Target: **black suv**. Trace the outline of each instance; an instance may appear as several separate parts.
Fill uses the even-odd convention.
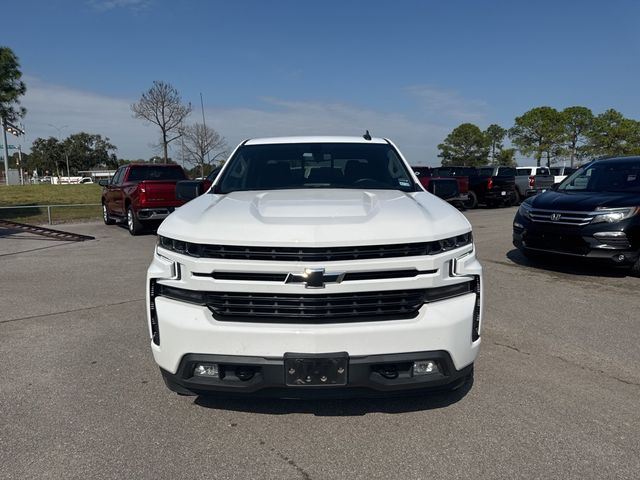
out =
[[[634,275],[640,275],[640,157],[622,157],[594,161],[580,168],[552,190],[528,199],[520,207],[513,222],[513,242],[527,257],[554,254],[604,259],[620,264],[631,265]]]

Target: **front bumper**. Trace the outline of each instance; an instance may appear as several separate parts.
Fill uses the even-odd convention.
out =
[[[530,251],[572,257],[579,257],[591,259],[608,261],[618,264],[632,264],[640,257],[640,251],[631,245],[612,245],[589,234],[589,230],[583,229],[558,228],[551,226],[540,226],[523,218],[518,213],[513,230],[513,245],[518,248]],[[591,230],[599,231],[604,228],[590,226]]]
[[[193,356],[244,358],[268,364],[280,362],[288,352],[322,356],[330,352],[344,352],[352,362],[367,362],[368,356],[395,355],[413,352],[444,352],[447,379],[441,379],[443,384],[454,382],[476,361],[481,343],[483,287],[476,292],[424,303],[411,318],[384,319],[363,317],[347,323],[261,323],[259,319],[252,321],[232,321],[223,317],[217,318],[206,305],[189,303],[164,296],[152,295],[147,287],[147,315],[154,359],[170,384],[192,391],[184,374],[183,366]],[[482,269],[475,256],[475,250],[468,247],[432,256],[328,262],[322,265],[329,271],[360,271],[366,265],[368,270],[393,270],[413,268],[426,272],[415,277],[330,283],[318,293],[332,294],[357,292],[431,288],[459,283],[474,275],[482,285]],[[269,271],[284,269],[291,271],[303,267],[292,262],[251,262],[197,258],[175,255],[175,262],[156,253],[148,272],[148,282],[157,281],[164,285],[201,291],[281,293],[313,294],[301,285],[262,281],[249,282],[198,276],[193,272],[210,272],[214,270]],[[353,388],[362,389],[366,381],[358,380]],[[267,387],[278,388],[276,383],[269,380]],[[276,373],[272,376],[282,382],[282,375]],[[440,384],[433,379],[429,385],[436,387]]]
[[[202,395],[213,394],[235,395],[250,394],[254,396],[286,398],[315,398],[392,395],[396,393],[429,390],[451,389],[462,385],[473,372],[473,364],[469,365],[457,371],[448,353],[443,351],[409,353],[348,357],[348,380],[346,385],[336,386],[327,385],[319,386],[286,386],[286,375],[283,358],[275,358],[190,354],[183,357],[178,370],[173,374],[161,368],[163,378],[168,388],[178,393]],[[193,375],[196,363],[214,363],[219,365],[220,371],[227,373],[221,378],[206,378]],[[415,360],[435,359],[439,367],[440,372],[424,375],[413,375],[411,368]],[[242,372],[251,372],[250,378],[236,375],[235,371]],[[389,371],[395,371],[396,375],[389,375]]]

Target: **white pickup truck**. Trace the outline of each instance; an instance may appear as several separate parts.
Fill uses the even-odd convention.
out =
[[[405,159],[388,139],[365,137],[292,137],[247,140],[238,146],[207,193],[199,196],[199,182],[179,182],[176,195],[190,201],[170,215],[158,229],[158,242],[147,278],[147,312],[151,349],[168,388],[180,394],[235,394],[289,397],[359,396],[462,387],[471,377],[479,350],[482,319],[482,268],[477,260],[469,222],[454,207],[424,191]]]

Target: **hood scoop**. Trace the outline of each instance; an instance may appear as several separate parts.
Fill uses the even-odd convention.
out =
[[[376,214],[379,202],[376,195],[366,191],[358,191],[348,190],[342,191],[334,189],[330,190],[306,191],[304,195],[292,195],[291,191],[272,191],[263,193],[256,196],[251,203],[251,211],[254,216],[265,221],[281,219],[304,219],[369,218]]]

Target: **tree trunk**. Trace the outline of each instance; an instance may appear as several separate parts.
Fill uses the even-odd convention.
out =
[[[163,151],[164,159],[163,161],[166,165],[168,162],[168,147],[166,131],[163,130],[162,134],[163,136]]]

